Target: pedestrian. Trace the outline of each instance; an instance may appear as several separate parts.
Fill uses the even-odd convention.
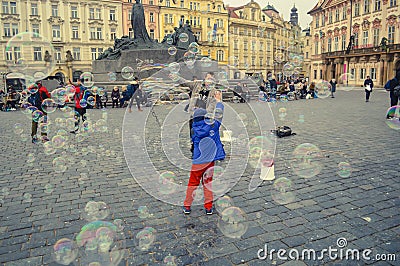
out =
[[[86,94],[87,88],[82,85],[82,81],[85,81],[82,79],[78,79],[76,84],[74,85],[75,89],[74,99],[75,109],[75,126],[74,130],[70,131],[70,133],[74,134],[78,133],[80,120],[85,121],[86,119],[86,115],[85,117],[86,112],[86,108],[87,106],[82,99],[87,99]],[[71,80],[70,83],[72,84]]]
[[[387,82],[384,87],[390,94],[390,107],[398,105],[400,100],[400,91],[397,89],[400,89],[398,86],[400,86],[400,70],[399,68],[396,72],[396,73],[395,77]],[[386,117],[389,118],[391,117]],[[396,91],[395,89],[396,87]]]
[[[43,123],[47,123],[47,113],[43,110],[42,105],[43,101],[46,99],[51,97],[51,96],[46,87],[42,86],[42,85],[41,81],[37,81],[36,83],[31,85],[30,90],[31,91],[35,91],[37,92],[31,94],[28,99],[28,102],[33,106],[34,106],[43,113]],[[35,119],[37,118],[32,118],[32,124],[31,131],[32,143],[36,144],[38,141],[37,132],[39,120]],[[49,141],[48,137],[47,136],[47,132],[41,132],[42,140],[43,143]]]
[[[331,98],[335,98],[334,95],[334,94],[336,90],[337,81],[333,78],[333,80],[332,78],[330,82],[331,88]]]
[[[118,107],[120,96],[120,92],[118,87],[116,86],[115,86],[112,91],[111,95],[112,103],[112,107],[113,109],[115,105],[117,109]]]
[[[366,95],[366,102],[369,102],[370,94],[372,91],[374,85],[372,79],[370,79],[370,76],[367,76],[366,80],[364,82],[365,91]]]
[[[131,99],[128,108],[129,108],[128,110],[130,114],[132,111],[133,100],[134,101],[136,101],[137,108],[139,112],[144,111],[140,108],[142,101],[143,103],[144,95],[142,88],[142,85],[139,85],[139,86],[136,90]]]
[[[105,89],[104,92],[104,93],[100,98],[100,107],[103,108],[107,108],[108,97],[108,93]]]
[[[122,86],[122,92],[121,94],[122,96],[120,100],[120,108],[123,108],[125,102],[129,101],[130,97],[129,98],[129,94],[127,90],[127,86]]]
[[[225,153],[220,138],[219,131],[222,118],[222,114],[211,123],[205,121],[205,117],[207,113],[206,109],[200,107],[200,100],[195,105],[193,117],[192,132],[192,140],[194,147],[191,170],[187,188],[186,195],[183,206],[183,212],[186,214],[190,214],[193,200],[193,194],[202,181],[204,196],[204,204],[205,212],[208,216],[213,214],[213,193],[211,189],[213,174],[213,168],[216,160],[223,160],[225,157]],[[216,101],[216,109],[223,113],[222,95],[220,91],[216,91],[214,97]]]
[[[4,90],[0,89],[0,109],[1,111],[5,111],[5,100],[6,92],[5,94]]]

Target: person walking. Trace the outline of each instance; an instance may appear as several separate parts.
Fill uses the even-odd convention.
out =
[[[370,94],[372,91],[374,85],[372,79],[370,79],[370,76],[367,76],[366,80],[364,82],[365,91],[366,95],[366,102],[369,102]]]
[[[115,105],[117,109],[118,108],[120,96],[120,92],[118,87],[116,86],[115,86],[112,91],[111,95],[112,103],[112,107],[113,109]]]
[[[43,110],[42,105],[43,101],[46,99],[51,97],[51,96],[46,87],[42,86],[42,85],[41,81],[37,81],[35,84],[31,85],[31,91],[35,90],[37,91],[29,96],[28,101],[32,106],[34,106],[43,113],[43,123],[47,123],[47,113]],[[32,143],[36,144],[38,141],[37,133],[39,121],[35,118],[32,118],[32,124],[31,131]],[[46,142],[50,140],[48,138],[46,132],[41,132],[42,140],[42,142]]]
[[[333,80],[332,78],[330,82],[331,88],[331,98],[335,98],[334,94],[336,90],[337,81],[333,78]]]
[[[75,89],[74,101],[75,107],[75,126],[74,130],[70,131],[70,133],[74,134],[78,133],[80,120],[85,121],[86,119],[85,115],[86,113],[86,106],[87,106],[82,99],[86,99],[86,94],[87,88],[83,86],[81,82],[84,80],[78,79],[76,85],[74,85]],[[71,80],[70,83],[72,84]]]
[[[395,92],[395,88],[398,86],[400,86],[400,70],[399,68],[396,72],[396,73],[395,77],[387,82],[384,87],[390,94],[390,105],[391,107],[399,104],[400,100],[400,91],[397,90],[397,88]]]
[[[141,84],[138,88],[137,88],[130,101],[128,108],[129,113],[133,112],[132,111],[132,107],[134,99],[136,102],[137,108],[139,112],[143,111],[140,107],[142,102],[144,98],[144,95]]]
[[[184,214],[190,214],[193,200],[193,194],[201,182],[202,182],[204,194],[204,204],[205,212],[208,216],[213,214],[213,200],[212,183],[215,161],[225,159],[225,152],[220,138],[219,131],[222,119],[222,115],[214,120],[212,124],[206,122],[205,117],[208,111],[204,108],[200,108],[200,101],[197,101],[194,108],[192,131],[192,140],[194,147],[192,162],[192,165],[185,198],[182,209]],[[214,95],[216,102],[216,109],[221,109],[220,113],[223,112],[222,96],[220,91],[216,91]]]

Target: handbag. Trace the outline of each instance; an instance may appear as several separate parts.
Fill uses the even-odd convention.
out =
[[[367,84],[365,88],[366,88],[367,91],[371,91],[372,90],[369,84]]]

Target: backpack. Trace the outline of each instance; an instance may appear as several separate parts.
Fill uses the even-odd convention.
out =
[[[35,92],[37,93],[32,94],[28,97],[28,101],[31,105],[36,107],[39,108],[41,107],[42,99],[41,95],[39,91]]]
[[[276,130],[272,130],[272,132],[276,134],[279,138],[293,135],[297,135],[296,134],[295,132],[294,134],[289,126],[278,126]]]

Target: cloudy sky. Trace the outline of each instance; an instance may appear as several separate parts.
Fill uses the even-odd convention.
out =
[[[278,10],[280,14],[284,16],[285,20],[289,20],[290,14],[290,10],[293,6],[295,4],[299,14],[299,23],[303,29],[308,27],[308,25],[311,21],[311,17],[306,13],[309,11],[315,6],[318,1],[316,0],[255,0],[263,9],[268,3],[268,2],[272,5]],[[250,0],[224,0],[224,3],[232,7],[236,6],[240,6],[246,4],[250,2]]]

